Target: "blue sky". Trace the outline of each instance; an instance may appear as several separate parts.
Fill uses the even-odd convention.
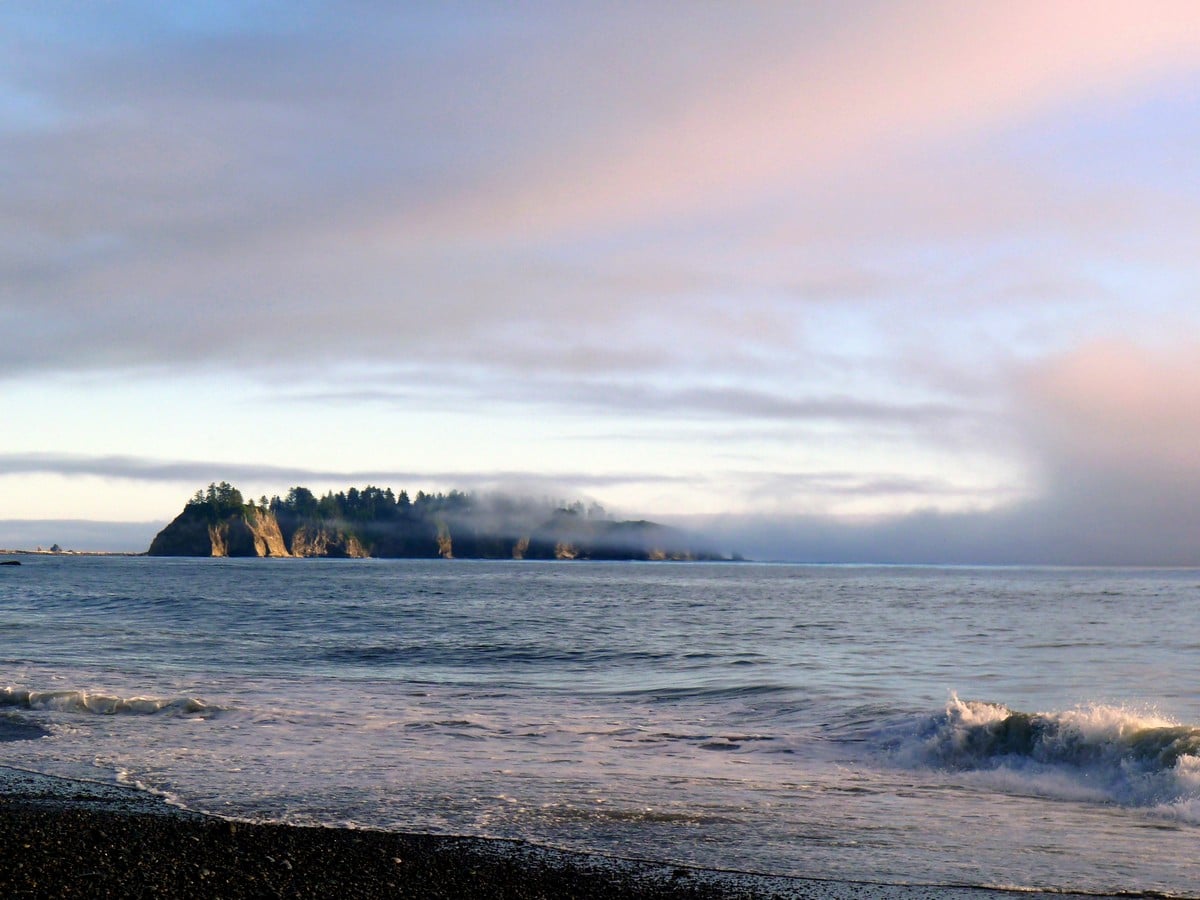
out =
[[[67,520],[120,521],[112,549],[137,549],[200,485],[227,478],[252,495],[373,483],[412,490],[494,489],[597,500],[623,514],[672,519],[719,534],[733,549],[769,557],[954,561],[1200,562],[1200,466],[1189,451],[1200,437],[1200,215],[1200,10],[1192,3],[872,3],[628,5],[159,4],[114,2],[97,6],[51,3],[0,7],[0,379],[5,397],[0,459],[0,545],[50,528],[91,547],[105,539]]]

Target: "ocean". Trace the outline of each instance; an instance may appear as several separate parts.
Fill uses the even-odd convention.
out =
[[[0,567],[0,766],[133,787],[185,808],[241,819],[521,839],[560,848],[737,871],[873,882],[1200,896],[1200,570],[847,567],[750,564],[221,559],[25,556],[21,567]]]

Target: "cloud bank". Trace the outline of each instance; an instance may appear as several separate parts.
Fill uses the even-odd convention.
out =
[[[1200,425],[1200,343],[1151,348],[1116,341],[1092,344],[1025,370],[1013,386],[1022,400],[1024,436],[1041,484],[1034,497],[984,511],[948,514],[931,511],[859,521],[811,516],[766,516],[694,518],[689,522],[726,546],[748,546],[759,558],[815,562],[973,564],[1146,565],[1200,565]]]

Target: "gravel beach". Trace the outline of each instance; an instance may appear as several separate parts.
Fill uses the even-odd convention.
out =
[[[847,898],[978,900],[1006,897],[1003,892],[948,886],[911,886],[796,879],[710,871],[558,851],[514,841],[230,821],[180,810],[142,793],[117,786],[53,778],[0,767],[0,897],[152,898],[491,898],[513,900],[528,898],[788,898],[832,900]],[[1024,893],[1022,899],[1052,896]]]

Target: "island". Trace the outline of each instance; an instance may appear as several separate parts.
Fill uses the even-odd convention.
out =
[[[246,501],[241,492],[226,481],[196,492],[176,518],[155,536],[147,553],[151,556],[398,558],[443,558],[541,560],[721,560],[727,558],[706,548],[683,531],[649,521],[615,521],[598,504],[559,503],[493,494],[481,495],[459,492],[414,495],[371,486],[317,496],[305,487],[292,487],[285,496]]]

